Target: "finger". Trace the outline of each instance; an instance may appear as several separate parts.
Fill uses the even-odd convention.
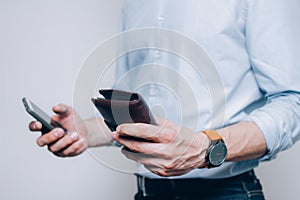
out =
[[[69,123],[72,119],[69,117],[72,117],[73,113],[72,111],[73,111],[71,107],[63,104],[58,104],[60,105],[57,105],[52,108],[56,115],[52,116],[51,119],[51,124],[57,127],[64,127],[64,125]]]
[[[37,144],[41,147],[46,146],[44,145],[49,145],[57,141],[62,137],[63,137],[64,133],[64,130],[60,128],[55,128],[57,129],[54,129],[48,133],[41,136],[37,139]]]
[[[65,156],[73,156],[77,155],[81,153],[86,149],[85,140],[86,139],[82,138],[81,139],[71,145],[64,150],[63,150],[62,154]]]
[[[134,138],[125,138],[115,132],[112,133],[112,138],[119,143],[132,151],[140,153],[148,154],[152,154],[154,155],[158,153],[158,150],[162,149],[164,146],[165,145],[160,143],[146,142],[142,141],[134,140]]]
[[[168,143],[172,141],[173,141],[177,134],[177,132],[174,128],[157,126],[141,123],[136,123],[132,124],[123,124],[117,127],[116,132],[121,135],[137,137],[138,138],[142,138],[156,142],[161,143]]]
[[[121,150],[121,151],[127,158],[135,161],[142,164],[148,164],[154,159],[156,158],[150,155],[134,152],[123,147]]]
[[[189,172],[190,171],[192,170],[188,169],[184,169],[176,170],[178,169],[171,170],[163,169],[157,166],[151,165],[144,165],[146,169],[147,168],[150,171],[160,176],[164,177],[177,176],[185,174]]]
[[[80,154],[84,152],[87,148],[87,147],[88,146],[84,145],[80,148],[75,152],[73,152],[75,153],[69,156],[75,156]]]
[[[59,157],[63,157],[61,158],[68,157],[73,157],[78,155],[84,152],[87,148],[87,146],[85,145],[80,145],[82,146],[75,151],[76,152],[73,152],[69,153],[64,151],[66,150],[62,150],[58,152],[53,152],[53,154]]]
[[[73,134],[67,134],[62,138],[53,144],[52,143],[49,147],[49,150],[54,153],[57,152],[64,150],[68,147],[74,143],[79,140],[79,137],[77,133],[75,132],[71,133]]]
[[[29,128],[31,131],[38,132],[42,132],[42,134],[45,134],[51,131],[51,130],[41,124],[41,122],[35,121],[34,121],[29,124]]]
[[[185,169],[180,168],[178,169],[177,170],[176,166],[175,164],[173,168],[169,167],[171,165],[167,165],[161,164],[165,161],[163,161],[159,158],[150,156],[151,155],[147,155],[133,152],[125,150],[123,147],[122,152],[127,158],[135,161],[144,165],[147,169],[160,176],[164,176],[165,177],[185,174],[191,170],[191,168]],[[167,168],[163,166],[169,166]]]
[[[170,160],[173,159],[172,155],[168,153],[168,150],[166,150],[166,146],[163,144],[153,143],[149,143],[145,142],[144,144],[139,144],[139,142],[132,142],[135,143],[135,144],[131,146],[129,145],[126,146],[125,142],[120,141],[119,143],[123,145],[126,151],[128,151],[128,152],[131,156],[140,157],[144,157],[142,158],[148,157],[157,158],[166,160]],[[129,153],[134,153],[132,154]]]
[[[71,112],[71,108],[68,106],[64,104],[59,104],[57,105],[52,107],[52,109],[55,113],[64,116],[62,115],[66,115],[70,113]]]
[[[163,118],[157,118],[157,122],[158,126],[165,127],[172,127],[176,126],[174,123]]]
[[[76,152],[66,155],[64,152],[65,151],[53,152],[54,156],[55,155],[59,157],[65,158],[66,157],[73,157],[77,156],[82,153],[87,149],[82,147],[81,148],[76,151]]]
[[[41,131],[42,129],[42,124],[38,121],[32,121],[31,123],[30,121],[29,128],[30,131],[36,131],[34,132],[38,131]]]

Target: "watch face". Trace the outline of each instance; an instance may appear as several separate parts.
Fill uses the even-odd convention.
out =
[[[209,160],[210,164],[214,166],[218,166],[222,164],[225,160],[227,155],[227,149],[224,143],[223,142],[219,142],[213,146],[209,154]]]

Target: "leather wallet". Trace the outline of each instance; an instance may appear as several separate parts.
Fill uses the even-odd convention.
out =
[[[103,117],[106,124],[110,129],[111,131],[115,131],[118,125],[125,123],[145,123],[150,124],[157,125],[155,119],[150,110],[148,106],[140,94],[125,91],[109,89],[105,89],[103,90],[99,90],[99,93],[105,98],[92,98],[92,101],[96,107]]]

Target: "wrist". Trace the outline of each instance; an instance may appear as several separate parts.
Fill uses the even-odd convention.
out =
[[[251,122],[243,122],[243,121],[236,124],[218,130],[221,134],[228,148],[228,152],[227,161],[235,162],[254,159],[259,158],[265,154],[267,150],[266,143],[265,139],[262,133],[255,123]]]
[[[205,155],[206,164],[206,168],[209,168],[218,167],[224,163],[226,159],[227,155],[227,147],[222,137],[217,131],[213,130],[205,130],[201,132],[209,139],[209,146],[206,151],[206,157]]]
[[[195,134],[194,146],[195,152],[196,150],[196,155],[198,155],[198,159],[197,166],[194,168],[203,168],[207,166],[206,157],[206,153],[210,145],[210,141],[208,137],[204,134],[201,132]]]
[[[98,119],[94,118],[96,119],[89,119],[85,121],[84,120],[85,126],[86,128],[87,126],[87,131],[86,135],[87,145],[88,148],[93,147],[107,146],[111,146],[113,144],[113,140],[111,136],[111,132],[104,123],[102,119]]]

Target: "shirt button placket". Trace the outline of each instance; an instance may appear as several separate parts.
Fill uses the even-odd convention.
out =
[[[158,62],[160,60],[161,56],[161,54],[159,50],[156,50],[154,54],[154,58],[155,62]],[[159,15],[157,18],[158,23],[158,27],[162,27],[162,25],[165,19],[163,15]]]

